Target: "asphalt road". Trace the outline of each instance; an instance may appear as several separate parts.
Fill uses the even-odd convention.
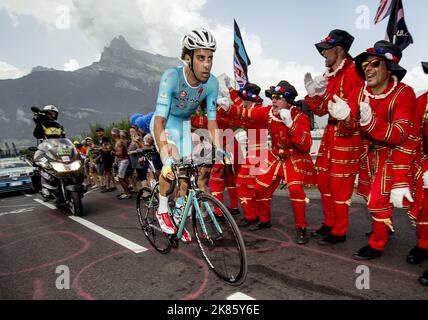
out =
[[[18,193],[0,197],[0,299],[51,300],[64,299],[102,300],[107,299],[145,300],[158,299],[162,300],[253,299],[259,300],[312,299],[383,299],[428,299],[428,288],[420,285],[416,280],[428,266],[428,260],[420,265],[408,265],[405,260],[407,253],[416,243],[415,230],[403,211],[396,211],[394,222],[397,232],[392,236],[383,257],[369,262],[360,262],[352,259],[351,254],[367,243],[366,232],[371,228],[364,204],[356,198],[350,213],[350,228],[347,241],[332,247],[321,247],[312,239],[307,245],[299,246],[294,243],[293,215],[286,191],[278,191],[273,199],[273,227],[253,233],[241,228],[247,246],[249,270],[246,282],[239,287],[233,287],[222,282],[210,271],[201,256],[196,244],[184,245],[164,256],[152,249],[139,227],[135,209],[135,199],[118,201],[115,193],[99,193],[96,189],[83,198],[85,214],[81,223],[92,223],[93,230],[70,218],[65,211],[46,207],[36,194]],[[318,192],[312,190],[307,192],[311,200],[307,213],[310,228],[317,228],[323,219]],[[123,241],[128,240],[128,248],[94,231],[98,226],[110,232],[109,236],[121,236]],[[364,284],[368,287],[358,289],[360,267],[369,272]]]

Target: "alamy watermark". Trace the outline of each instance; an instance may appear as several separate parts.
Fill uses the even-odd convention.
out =
[[[69,267],[64,265],[61,265],[56,267],[55,273],[60,275],[56,278],[55,284],[57,289],[60,290],[69,290],[70,288],[70,271]]]
[[[370,290],[370,270],[368,266],[364,265],[359,265],[356,269],[355,273],[358,274],[357,279],[356,277],[355,285],[358,290]]]
[[[71,27],[71,10],[69,6],[65,5],[61,5],[57,7],[56,6],[56,11],[57,17],[55,23],[56,28],[62,30],[69,30]]]

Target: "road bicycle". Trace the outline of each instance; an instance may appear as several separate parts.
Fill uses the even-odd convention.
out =
[[[165,254],[170,252],[171,248],[177,248],[188,218],[192,221],[193,236],[204,259],[212,271],[221,279],[229,284],[238,286],[245,281],[248,268],[246,251],[244,241],[235,221],[225,205],[213,196],[203,192],[197,187],[198,170],[203,164],[194,164],[192,160],[182,160],[178,163],[171,166],[176,178],[167,194],[170,198],[169,205],[169,213],[172,218],[175,207],[175,197],[171,195],[174,189],[178,190],[183,180],[187,182],[187,193],[184,206],[182,208],[179,222],[177,226],[178,232],[172,235],[164,234],[155,215],[159,205],[159,182],[152,188],[144,188],[140,191],[137,201],[137,213],[141,227],[150,244],[159,252]]]

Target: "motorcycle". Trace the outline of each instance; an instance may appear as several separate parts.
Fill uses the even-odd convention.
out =
[[[33,159],[34,164],[40,168],[41,182],[41,188],[40,192],[44,201],[54,200],[56,205],[60,207],[68,207],[70,211],[73,215],[80,216],[83,214],[82,198],[87,190],[84,180],[84,167],[83,162],[73,143],[69,139],[63,138],[58,139],[47,139],[40,143],[37,148],[32,148],[35,153]]]

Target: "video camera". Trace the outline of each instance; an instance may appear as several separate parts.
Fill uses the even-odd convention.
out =
[[[36,106],[32,106],[31,109],[31,110],[33,113],[33,119],[36,123],[40,123],[44,121],[46,118],[46,112],[42,110],[40,110],[40,108]]]

